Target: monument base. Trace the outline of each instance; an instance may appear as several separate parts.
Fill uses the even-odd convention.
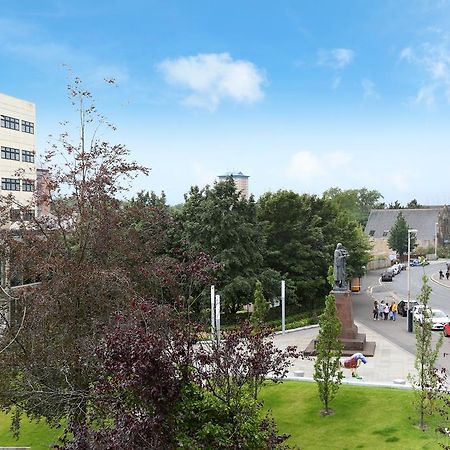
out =
[[[349,290],[344,291],[334,290],[330,292],[335,296],[335,298],[337,313],[342,325],[342,330],[339,339],[343,345],[342,356],[350,356],[357,352],[363,353],[365,356],[369,357],[374,356],[376,346],[376,342],[370,342],[366,340],[366,335],[362,333],[358,333],[358,328],[355,324],[353,318],[352,306],[350,292]],[[303,352],[308,356],[315,356],[315,344],[316,340],[314,338]]]

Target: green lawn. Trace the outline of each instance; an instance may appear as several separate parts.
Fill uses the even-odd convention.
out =
[[[347,450],[359,449],[374,450],[393,449],[404,450],[427,449],[439,449],[438,437],[433,430],[436,424],[431,424],[429,431],[423,432],[414,426],[417,421],[411,405],[412,392],[394,389],[373,388],[354,386],[341,386],[337,397],[332,405],[335,412],[334,416],[322,417],[319,413],[321,406],[317,397],[317,389],[315,383],[301,382],[286,382],[278,385],[270,383],[266,385],[261,392],[261,398],[271,410],[281,432],[292,435],[287,442],[292,446],[297,446],[304,450],[332,449]],[[48,450],[49,446],[57,441],[57,437],[62,433],[62,429],[52,429],[43,423],[36,424],[23,418],[20,438],[16,441],[9,431],[10,420],[6,415],[0,413],[0,446],[29,446],[34,450]]]
[[[438,444],[440,437],[433,431],[437,422],[430,424],[429,431],[423,432],[414,426],[417,421],[411,403],[413,392],[395,389],[349,386],[342,386],[332,404],[335,414],[327,417],[320,416],[321,405],[318,399],[316,383],[300,382],[285,382],[279,385],[269,384],[262,389],[261,398],[272,412],[280,431],[292,435],[286,442],[303,450],[332,449],[346,450],[359,449],[396,449],[403,450],[426,449],[440,449]]]
[[[58,438],[62,433],[64,429],[52,429],[43,422],[38,423],[34,422],[31,422],[24,417],[21,422],[21,430],[19,439],[17,440],[13,437],[9,430],[10,426],[10,419],[5,413],[0,413],[0,446],[26,446],[31,447],[32,450],[48,450],[51,444],[56,443]]]

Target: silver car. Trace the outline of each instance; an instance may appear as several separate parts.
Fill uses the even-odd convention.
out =
[[[450,322],[450,319],[448,315],[442,311],[438,309],[431,308],[429,311],[429,316],[428,320],[431,320],[432,324],[432,330],[443,330],[445,325]],[[418,322],[422,326],[424,319],[424,315],[423,313],[424,309],[423,305],[415,306],[413,313],[414,320]]]

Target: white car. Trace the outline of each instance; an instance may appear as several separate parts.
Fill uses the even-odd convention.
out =
[[[442,311],[438,309],[431,308],[429,311],[429,318],[432,323],[432,330],[443,330],[445,325],[449,323],[450,319],[448,315]],[[413,317],[415,321],[422,325],[424,320],[424,314],[423,316],[424,307],[423,305],[419,305],[413,308]]]

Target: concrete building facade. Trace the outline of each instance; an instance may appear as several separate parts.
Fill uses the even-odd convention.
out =
[[[35,160],[36,151],[35,134],[35,127],[36,113],[34,103],[0,93],[0,141],[1,153],[0,162],[1,196],[5,197],[12,194],[16,208],[30,206],[28,214],[35,214],[35,209],[33,205],[37,174]],[[13,204],[10,217],[14,220],[14,213],[18,213]]]
[[[250,194],[249,193],[249,176],[245,175],[241,172],[232,172],[219,176],[219,181],[224,181],[228,178],[232,178],[236,186],[236,190],[241,193],[242,197],[248,199]]]

